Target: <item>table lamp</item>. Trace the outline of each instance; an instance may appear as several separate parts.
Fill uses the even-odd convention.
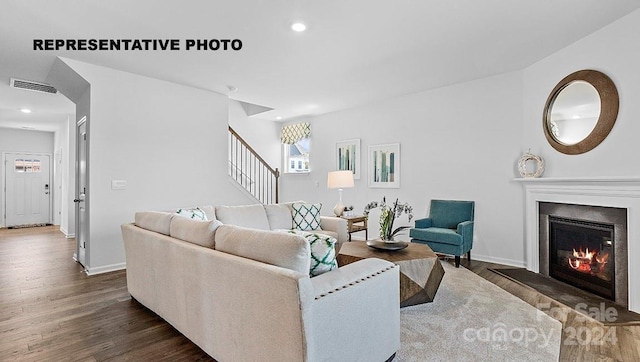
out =
[[[354,187],[354,181],[353,172],[350,170],[345,170],[341,171],[333,171],[328,173],[327,183],[327,187],[331,189],[338,189],[339,196],[339,200],[333,210],[336,216],[341,216],[344,210],[344,205],[342,201],[342,193],[344,188],[350,188]]]

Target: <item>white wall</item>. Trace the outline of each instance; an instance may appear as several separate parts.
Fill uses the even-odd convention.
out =
[[[51,155],[51,160],[53,160],[54,148],[54,134],[50,132],[4,128],[0,128],[0,156],[4,152],[42,153]],[[4,158],[0,162],[0,191],[0,203],[2,210],[2,216],[4,215],[4,190]],[[4,227],[4,216],[0,218],[0,226]],[[51,168],[51,173],[53,181],[53,168]]]
[[[437,198],[474,200],[476,204],[476,237],[472,254],[477,258],[515,265],[523,265],[524,259],[522,189],[512,180],[516,174],[516,161],[523,151],[521,144],[522,124],[522,72],[515,72],[498,76],[409,95],[365,106],[307,119],[312,123],[311,173],[307,175],[285,174],[282,181],[283,200],[303,199],[323,202],[323,214],[329,215],[337,199],[337,191],[326,189],[327,172],[335,169],[335,145],[337,141],[356,138],[361,138],[361,160],[362,178],[356,181],[355,188],[343,191],[345,205],[355,205],[356,211],[361,212],[367,203],[386,196],[388,201],[399,199],[413,206],[416,217],[425,217],[429,200]],[[366,176],[368,147],[372,145],[401,142],[401,189],[368,189]]]
[[[226,174],[227,152],[227,97],[219,94],[67,59],[62,60],[90,83],[89,152],[90,158],[89,181],[89,201],[90,219],[88,267],[90,274],[123,267],[125,258],[120,229],[122,223],[131,222],[137,210],[162,210],[206,204],[234,204],[246,201],[236,188],[232,186]],[[111,190],[111,180],[126,180],[126,190]]]
[[[640,152],[640,143],[637,138],[640,133],[640,103],[637,98],[640,93],[640,72],[637,67],[640,62],[640,48],[637,44],[637,36],[640,32],[640,9],[531,66],[524,70],[523,135],[523,146],[530,147],[532,152],[544,157],[546,170],[543,177],[629,176],[640,176],[637,159]],[[550,92],[561,79],[574,72],[583,69],[595,69],[607,74],[616,85],[620,98],[620,108],[617,121],[611,132],[601,145],[583,155],[564,155],[554,150],[546,141],[542,126],[543,109]]]
[[[234,100],[229,100],[229,125],[244,139],[248,142],[251,146],[271,167],[280,169],[281,155],[281,145],[279,140],[280,134],[281,124],[278,122],[252,118],[247,116],[239,102]]]

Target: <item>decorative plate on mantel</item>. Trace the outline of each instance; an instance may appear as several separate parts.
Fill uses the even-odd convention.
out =
[[[392,251],[401,250],[409,246],[409,242],[400,241],[394,242],[385,241],[379,240],[370,240],[365,243],[370,247],[379,250]]]

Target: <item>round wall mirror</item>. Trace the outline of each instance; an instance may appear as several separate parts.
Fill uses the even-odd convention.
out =
[[[553,90],[546,102],[543,119],[543,126],[546,138],[553,147],[560,152],[567,154],[580,154],[591,150],[601,143],[607,136],[611,130],[616,120],[619,106],[619,101],[616,87],[609,77],[602,73],[594,70],[583,70],[571,74],[559,82]]]

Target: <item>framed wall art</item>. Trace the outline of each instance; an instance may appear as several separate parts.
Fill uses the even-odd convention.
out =
[[[336,143],[336,170],[351,170],[354,175],[354,179],[360,179],[360,170],[361,166],[360,157],[360,139],[354,139],[350,140],[340,141]]]
[[[400,143],[393,144],[386,144],[369,146],[368,165],[368,186],[372,188],[400,188]]]

